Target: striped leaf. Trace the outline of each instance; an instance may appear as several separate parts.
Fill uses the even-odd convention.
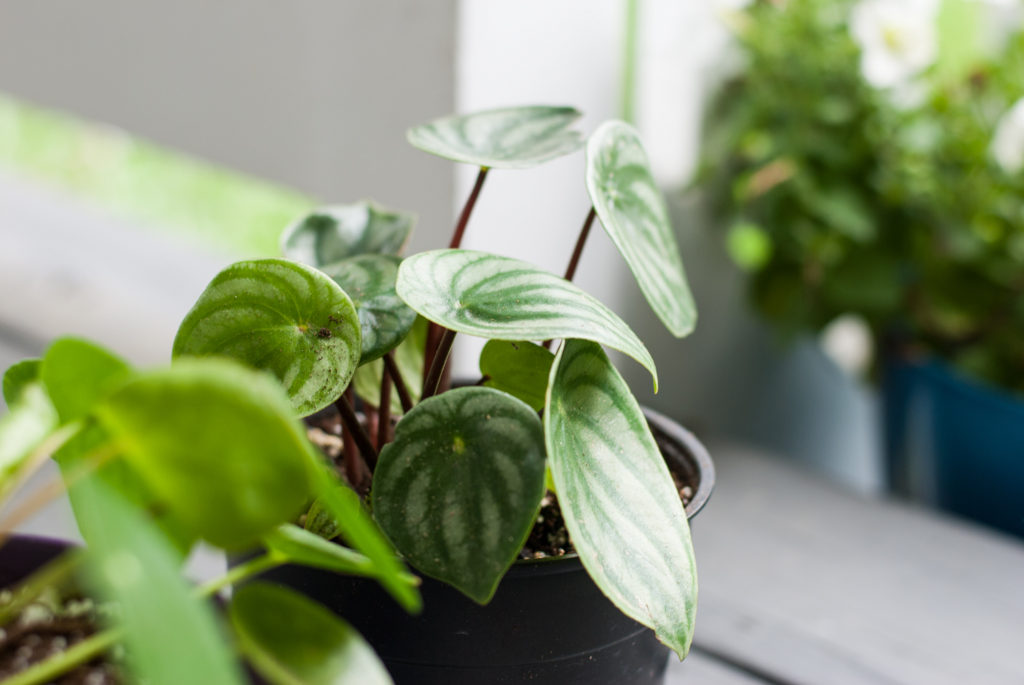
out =
[[[587,146],[586,183],[592,202],[605,229],[628,264],[649,304],[671,333],[681,338],[693,331],[697,316],[695,304],[689,288],[664,199],[651,174],[646,153],[634,128],[622,121],[610,121],[602,125],[591,137]]]
[[[416,221],[415,214],[382,208],[368,201],[353,204],[330,206],[319,208],[289,226],[282,235],[281,242],[282,254],[289,258],[318,268],[360,254],[397,254],[401,252]]]
[[[395,284],[400,259],[394,256],[376,255],[361,255],[322,267],[322,271],[334,280],[348,295],[356,308],[361,330],[361,352],[360,365],[379,358],[397,346],[407,335],[416,319],[416,314],[395,293]]]
[[[390,685],[393,681],[373,650],[353,627],[317,603],[290,589],[264,582],[252,582],[235,591],[228,611],[229,617],[241,650],[265,680],[274,685]]]
[[[156,497],[190,530],[221,548],[236,549],[246,546],[276,526],[297,516],[312,495],[312,468],[319,460],[279,386],[269,377],[226,359],[189,359],[165,369],[141,373],[127,382],[97,407],[96,414],[114,442],[123,448],[125,459]]]
[[[593,580],[621,611],[654,630],[658,638],[684,658],[692,638],[697,596],[696,570],[687,519],[676,488],[637,402],[599,345],[587,341],[569,340],[558,353],[552,372],[544,421],[549,462],[567,528],[581,560]]]
[[[528,342],[518,342],[491,340],[484,347],[481,353],[479,363],[481,374],[487,379],[483,385],[504,391],[524,401],[537,411],[543,410],[546,400],[546,392],[549,373],[554,356],[551,352],[541,346]]]
[[[361,337],[358,317],[350,299],[334,281],[315,269],[283,259],[263,259],[235,263],[217,275],[202,294],[179,328],[173,347],[174,356],[227,356],[253,367],[271,372],[282,382],[297,412],[308,415],[334,402],[348,384],[361,356]]]
[[[527,538],[544,492],[544,444],[540,419],[528,405],[502,392],[488,388],[470,387],[453,390],[425,400],[408,413],[397,426],[395,440],[383,449],[375,472],[372,496],[374,514],[389,537],[417,570],[450,584],[480,604],[487,603]]]
[[[410,307],[426,318],[454,331],[491,339],[510,340],[584,339],[601,343],[631,356],[651,372],[657,390],[657,377],[654,363],[646,347],[619,317],[597,300],[570,282],[522,261],[476,251],[447,249],[421,253],[404,260],[399,269],[397,292]]]
[[[568,128],[582,115],[572,107],[527,106],[489,110],[462,116],[448,116],[407,130],[407,139],[414,146],[424,151],[444,158],[490,168],[528,168],[575,151],[582,145],[581,133]]]

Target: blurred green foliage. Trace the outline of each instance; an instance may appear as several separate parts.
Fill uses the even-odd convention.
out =
[[[176,232],[218,248],[253,256],[274,256],[279,254],[278,239],[281,228],[316,205],[314,198],[236,173],[147,142],[118,129],[78,120],[70,116],[42,109],[0,94],[0,164],[56,185],[84,197],[117,214],[139,219],[141,224]]]
[[[750,272],[750,293],[757,308],[786,334],[820,330],[840,314],[853,313],[867,321],[880,348],[896,342],[945,358],[971,374],[1007,388],[1024,391],[1024,173],[1004,170],[991,157],[992,138],[1002,117],[1024,93],[1024,38],[1018,29],[1001,43],[979,31],[992,28],[979,18],[984,4],[946,0],[936,18],[938,59],[902,90],[873,88],[861,75],[860,48],[850,32],[849,15],[856,3],[845,0],[790,0],[786,2],[756,2],[734,21],[745,66],[717,95],[706,118],[701,184],[716,222],[726,232],[726,244],[738,264]]]

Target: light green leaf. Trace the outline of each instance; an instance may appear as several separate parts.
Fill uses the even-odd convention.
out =
[[[424,317],[457,332],[499,340],[536,340],[580,338],[602,343],[635,359],[651,372],[657,390],[657,377],[654,363],[646,347],[619,317],[597,300],[570,282],[520,260],[469,250],[445,249],[420,253],[403,261],[399,269],[397,291],[406,303]]]
[[[508,393],[527,403],[536,411],[543,409],[546,399],[546,392],[549,373],[554,356],[549,350],[533,343],[490,340],[484,347],[481,353],[479,364],[482,375],[486,377],[485,385]]]
[[[304,529],[326,540],[332,540],[340,534],[340,528],[331,515],[324,507],[320,499],[318,498],[313,502],[308,511],[304,523]]]
[[[22,360],[10,366],[3,375],[2,382],[2,395],[6,404],[10,406],[15,403],[24,387],[38,379],[42,359],[32,358]]]
[[[394,360],[413,402],[418,402],[422,392],[425,346],[428,323],[426,319],[418,316],[410,332],[394,351]],[[384,365],[383,360],[376,360],[358,368],[353,378],[352,384],[357,395],[371,407],[377,407],[380,401],[381,387]],[[393,416],[399,416],[404,412],[397,392],[393,391],[391,395],[391,412]]]
[[[697,596],[696,569],[686,515],[670,474],[636,400],[599,345],[584,341],[568,340],[558,353],[552,371],[544,423],[549,462],[569,534],[589,575],[614,604],[627,615],[653,629],[660,640],[685,658],[692,638]]]
[[[418,613],[423,606],[418,588],[410,585],[408,573],[396,553],[394,548],[364,507],[357,494],[339,481],[332,471],[326,465],[319,470],[318,495],[323,509],[330,514],[339,527],[340,534],[351,547],[371,559],[377,570],[375,576],[383,587],[410,613]]]
[[[113,490],[99,479],[88,477],[76,484],[80,497],[88,501],[82,512],[92,518],[87,527],[94,532],[89,545],[89,577],[97,593],[118,601],[120,624],[123,628],[132,682],[145,682],[154,685],[178,685],[189,683],[239,684],[243,682],[230,649],[218,630],[211,608],[197,598],[180,573],[179,556],[141,511],[127,503]]]
[[[360,254],[400,254],[416,221],[415,214],[387,209],[368,201],[353,204],[331,206],[319,208],[288,227],[282,235],[281,244],[282,253],[289,258],[318,268]]]
[[[0,498],[1,500],[19,479],[20,469],[27,461],[32,454],[58,426],[58,416],[41,383],[36,380],[22,385],[17,395],[9,405],[8,412],[0,417]]]
[[[693,330],[697,316],[695,304],[689,288],[664,199],[652,176],[646,153],[634,128],[622,121],[610,121],[602,125],[591,137],[587,146],[586,184],[594,207],[606,231],[626,261],[649,304],[671,333],[681,338]]]
[[[231,549],[242,548],[281,523],[295,519],[311,496],[311,472],[319,460],[279,386],[269,377],[225,359],[185,359],[168,369],[143,373],[126,383],[97,408],[97,415],[114,440],[122,447],[125,459],[157,497],[194,533],[218,546]]]
[[[83,418],[90,413],[94,405],[119,384],[128,378],[132,371],[128,363],[99,345],[80,339],[67,337],[59,339],[52,343],[45,353],[40,371],[40,376],[63,424]]]
[[[376,567],[368,557],[344,546],[330,542],[312,532],[291,524],[283,524],[263,537],[263,544],[275,555],[289,562],[336,572],[364,576],[372,576],[376,574]],[[409,576],[411,586],[416,586],[415,577]]]
[[[329,405],[339,397],[351,379],[361,355],[361,337],[358,317],[350,299],[335,282],[316,269],[282,259],[265,259],[235,263],[216,276],[184,319],[175,338],[173,350],[174,357],[215,355],[231,357],[253,367],[270,371],[283,383],[296,411],[303,415],[311,414]]]
[[[581,146],[582,138],[579,132],[569,128],[582,114],[572,107],[527,106],[489,110],[462,116],[450,116],[408,129],[407,139],[415,147],[438,156],[483,167],[516,169],[533,167],[544,162],[573,152]]]
[[[499,391],[479,386],[453,390],[421,402],[398,423],[394,441],[381,450],[371,494],[374,513],[388,537],[417,570],[450,584],[480,604],[488,602],[528,536],[545,490],[543,431],[537,414],[525,403]]]
[[[416,314],[396,295],[395,286],[400,258],[382,255],[362,255],[322,267],[322,271],[336,282],[350,297],[356,309],[361,329],[361,352],[360,365],[379,358],[397,346],[408,334],[416,319]]]
[[[350,625],[316,603],[289,589],[263,582],[253,582],[235,591],[228,613],[242,650],[262,676],[274,685],[389,685],[392,680],[372,649]]]

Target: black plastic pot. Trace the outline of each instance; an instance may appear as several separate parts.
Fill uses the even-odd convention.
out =
[[[50,538],[27,535],[13,535],[0,548],[0,588],[9,587],[18,583],[71,547],[71,543]]]
[[[295,566],[280,567],[262,577],[303,592],[351,622],[374,647],[399,685],[531,683],[538,685],[634,685],[662,683],[669,650],[655,639],[653,632],[622,614],[597,588],[575,555],[557,559],[516,562],[505,576],[489,605],[479,606],[450,587],[428,578],[423,579],[424,612],[414,617],[407,614],[373,581]],[[686,512],[691,519],[706,503],[714,482],[714,469],[707,451],[691,433],[655,411],[645,412],[668,465],[697,486]]]

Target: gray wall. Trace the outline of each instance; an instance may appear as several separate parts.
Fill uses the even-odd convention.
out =
[[[388,204],[420,212],[422,225],[414,245],[435,245],[450,224],[452,187],[449,167],[440,172],[428,157],[407,145],[403,132],[409,125],[452,111],[455,0],[376,2],[372,0],[282,2],[278,0],[180,0],[158,3],[135,0],[5,2],[0,9],[0,89],[29,101],[106,122],[208,160],[292,186],[334,202],[370,196]]]

